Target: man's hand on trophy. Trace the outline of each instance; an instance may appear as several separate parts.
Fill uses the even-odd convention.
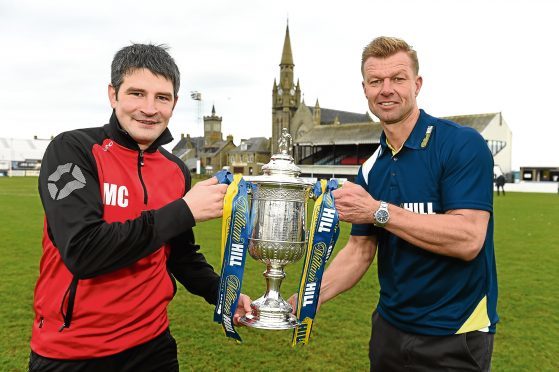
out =
[[[187,203],[196,222],[200,222],[223,216],[223,202],[227,189],[228,185],[224,184],[219,184],[216,176],[209,179],[199,182],[193,186],[191,190],[187,192],[183,199]]]
[[[241,293],[239,297],[238,304],[233,317],[233,322],[235,326],[244,326],[244,324],[240,323],[239,324],[239,319],[245,315],[246,314],[251,312],[251,307],[250,305],[252,301],[251,300],[247,295]]]
[[[361,224],[374,223],[373,212],[378,208],[378,204],[363,187],[352,182],[346,181],[341,188],[336,189],[332,193],[339,216],[339,220],[356,224]]]

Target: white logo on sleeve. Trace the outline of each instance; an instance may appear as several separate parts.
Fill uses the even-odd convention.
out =
[[[106,205],[117,206],[124,208],[128,206],[128,199],[129,193],[126,186],[119,186],[115,184],[104,183],[103,202]]]
[[[48,177],[48,188],[50,195],[53,200],[60,200],[70,195],[74,191],[82,188],[86,186],[86,180],[81,170],[78,166],[71,163],[67,163],[63,165],[59,165],[55,171]],[[67,172],[67,176],[63,177]]]
[[[431,202],[416,202],[414,203],[403,203],[402,202],[401,207],[412,212],[419,214],[436,214],[433,210],[433,203]]]

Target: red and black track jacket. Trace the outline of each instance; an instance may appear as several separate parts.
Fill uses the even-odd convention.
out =
[[[120,126],[113,111],[110,123],[102,127],[70,131],[57,136],[50,144],[44,156],[39,179],[39,192],[45,212],[42,259],[34,298],[35,318],[31,342],[32,350],[45,357],[64,359],[92,358],[115,354],[153,339],[168,327],[167,306],[176,291],[175,276],[190,292],[204,297],[207,302],[215,304],[219,277],[198,251],[192,229],[196,223],[186,203],[181,199],[190,188],[190,175],[185,164],[160,146],[173,140],[168,129],[144,152]]]

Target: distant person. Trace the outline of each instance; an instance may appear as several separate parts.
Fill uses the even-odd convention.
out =
[[[162,147],[173,140],[167,127],[178,99],[180,76],[175,62],[163,46],[134,44],[118,50],[113,60],[108,95],[113,112],[108,125],[62,133],[51,142],[44,156],[39,178],[39,192],[45,212],[42,259],[34,299],[35,316],[31,341],[29,371],[178,371],[177,346],[170,332],[167,308],[176,291],[175,277],[190,292],[203,297],[209,303],[216,304],[219,277],[198,250],[192,229],[196,223],[222,216],[223,200],[227,187],[213,178],[191,187],[191,177],[185,164]],[[241,294],[235,322],[250,309],[250,298]]]
[[[493,158],[484,140],[478,132],[450,121],[433,117],[418,108],[416,99],[422,86],[417,54],[405,41],[390,37],[379,37],[365,47],[362,56],[363,89],[371,111],[379,118],[383,129],[378,150],[361,166],[355,183],[345,182],[343,187],[333,192],[340,219],[353,224],[348,243],[336,256],[325,272],[319,302],[325,302],[356,285],[369,268],[378,249],[379,302],[372,316],[372,332],[369,355],[372,371],[490,371],[496,322],[497,284],[493,239]]]
[[[500,174],[495,180],[495,184],[497,189],[497,193],[498,197],[500,194],[500,190],[502,190],[503,197],[505,194],[504,186],[506,182],[504,175]]]

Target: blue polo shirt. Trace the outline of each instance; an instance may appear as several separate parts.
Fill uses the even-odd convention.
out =
[[[430,116],[421,109],[419,118],[412,132],[400,151],[394,156],[387,145],[385,134],[381,135],[379,149],[360,168],[356,182],[365,188],[375,198],[417,213],[442,213],[455,209],[472,209],[489,211],[491,215],[483,248],[475,259],[469,262],[454,258],[435,254],[415,246],[381,228],[377,228],[372,225],[353,225],[351,235],[376,235],[378,239],[377,259],[380,294],[377,310],[383,318],[402,331],[427,335],[448,335],[476,330],[495,332],[497,294],[497,283],[493,239],[493,157],[485,141],[476,130]]]

